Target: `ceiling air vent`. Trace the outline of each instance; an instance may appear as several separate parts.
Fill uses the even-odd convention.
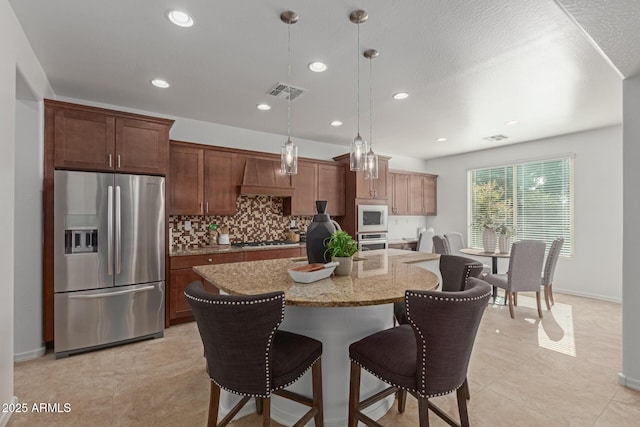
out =
[[[280,99],[287,100],[289,95],[288,85],[285,83],[278,82],[271,88],[266,92],[266,94],[274,96]],[[293,100],[304,93],[306,89],[304,89],[291,85],[291,95],[290,100]]]
[[[495,135],[481,138],[484,140],[493,142],[497,142],[508,138],[508,136],[501,134],[497,134],[499,135]]]

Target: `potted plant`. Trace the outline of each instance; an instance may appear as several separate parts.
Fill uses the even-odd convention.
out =
[[[494,180],[479,184],[473,184],[472,195],[474,202],[474,211],[472,227],[482,230],[483,235],[483,247],[486,252],[495,252],[498,241],[497,236],[497,228],[510,216],[511,210],[511,199],[505,199],[504,194],[504,188]]]
[[[331,234],[325,241],[326,250],[324,255],[329,255],[332,260],[339,263],[335,270],[335,275],[349,275],[351,272],[353,264],[353,256],[358,250],[357,242],[346,232],[341,230],[338,230]]]
[[[498,233],[498,248],[500,253],[507,253],[510,251],[511,237],[515,235],[516,231],[515,227],[504,223],[500,223],[496,228],[496,232]]]

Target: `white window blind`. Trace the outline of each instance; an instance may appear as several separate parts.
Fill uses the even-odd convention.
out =
[[[560,255],[569,256],[573,255],[573,187],[572,158],[563,158],[535,162],[501,166],[470,171],[471,179],[471,227],[470,246],[478,248],[482,248],[482,225],[490,218],[496,227],[501,224],[511,227],[515,226],[514,241],[530,239],[546,241],[548,247],[557,236],[565,239]]]

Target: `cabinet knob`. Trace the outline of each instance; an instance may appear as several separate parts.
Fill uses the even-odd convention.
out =
[[[210,257],[208,260],[208,262],[212,262],[213,261]]]

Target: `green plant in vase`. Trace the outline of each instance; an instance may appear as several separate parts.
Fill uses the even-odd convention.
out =
[[[336,268],[335,273],[337,275],[349,275],[351,272],[353,264],[353,256],[358,250],[357,242],[347,232],[340,230],[333,232],[325,241],[326,250],[324,255],[329,255],[333,261],[340,263]]]

